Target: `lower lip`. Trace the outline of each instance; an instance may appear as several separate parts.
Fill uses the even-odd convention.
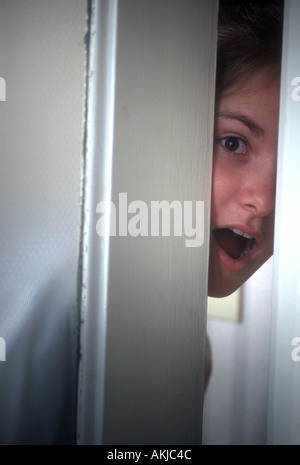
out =
[[[228,255],[226,251],[216,242],[214,238],[212,238],[217,254],[219,260],[222,265],[226,268],[231,271],[240,271],[244,270],[252,259],[257,249],[257,244],[255,244],[249,252],[242,258],[238,259],[234,259]]]

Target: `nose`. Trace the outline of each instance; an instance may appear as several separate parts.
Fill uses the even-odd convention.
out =
[[[276,179],[276,164],[274,160],[269,160],[262,165],[258,166],[254,169],[249,169],[240,179],[239,202],[241,206],[257,216],[262,217],[273,215],[275,210]]]

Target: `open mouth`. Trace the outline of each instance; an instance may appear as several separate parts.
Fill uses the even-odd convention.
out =
[[[239,260],[245,257],[253,247],[256,243],[255,238],[236,228],[227,228],[225,229],[215,229],[212,233],[214,238],[219,245],[231,258],[235,260]]]

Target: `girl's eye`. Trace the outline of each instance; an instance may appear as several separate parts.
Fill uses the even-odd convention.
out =
[[[246,151],[247,147],[245,142],[241,139],[235,136],[230,136],[220,139],[221,146],[222,145],[225,149],[226,151],[238,154],[244,154]]]

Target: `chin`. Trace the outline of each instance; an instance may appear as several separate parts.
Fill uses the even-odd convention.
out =
[[[227,297],[236,291],[261,267],[272,254],[272,250],[255,256],[256,250],[254,247],[248,254],[241,259],[233,259],[221,248],[212,241],[210,249],[209,271],[208,282],[208,296],[218,298]]]
[[[208,285],[208,296],[218,298],[226,297],[230,295],[239,289],[249,278],[257,269],[246,270],[249,272],[236,272],[234,273],[227,270],[222,270],[218,267],[215,268],[212,263],[209,270]]]
[[[213,266],[210,267],[208,282],[208,296],[220,298],[229,296],[240,288],[264,263],[268,259],[264,259],[263,261],[255,266],[250,267],[248,270],[244,270],[244,273],[229,273],[225,271],[223,274],[220,270],[214,272]]]
[[[219,298],[226,297],[230,295],[240,288],[242,284],[235,286],[228,286],[226,287],[211,285],[209,283],[208,288],[208,296],[210,297]]]
[[[208,280],[208,296],[218,298],[227,297],[238,289],[244,282],[247,278],[243,272],[235,273],[231,271],[227,270],[220,266],[217,255],[212,247],[210,253],[210,258]]]

